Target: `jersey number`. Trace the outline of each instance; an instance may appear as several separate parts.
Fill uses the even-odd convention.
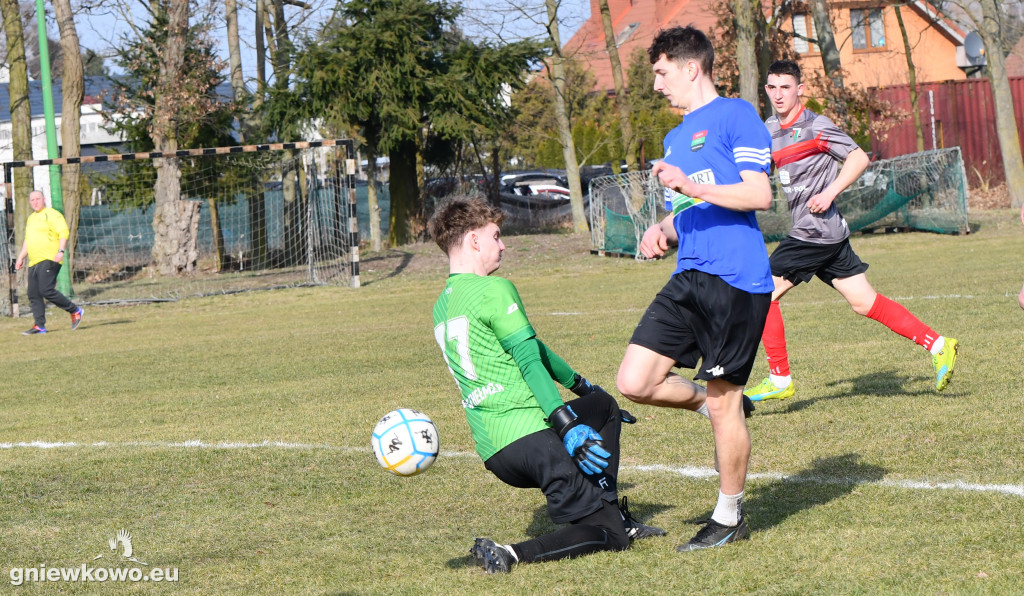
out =
[[[459,359],[459,365],[468,380],[477,380],[477,375],[470,356],[469,335],[469,322],[467,317],[461,316],[449,320],[445,323],[439,324],[435,327],[435,338],[439,345],[451,373],[455,377],[448,354],[446,342],[455,342],[455,349]]]

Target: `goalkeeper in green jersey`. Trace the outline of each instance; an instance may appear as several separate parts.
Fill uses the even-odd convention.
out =
[[[550,534],[506,546],[485,538],[477,538],[470,552],[487,573],[508,572],[516,563],[537,562],[579,556],[602,550],[625,550],[633,539],[665,534],[664,530],[637,523],[628,513],[625,497],[619,506],[616,481],[621,422],[636,422],[607,392],[583,378],[536,337],[514,284],[503,278],[489,276],[499,267],[504,247],[499,229],[503,212],[481,200],[456,198],[440,206],[429,222],[429,233],[450,259],[450,276],[433,309],[434,333],[445,360],[460,389],[463,406],[477,450],[487,469],[505,483],[518,488],[539,488],[544,493],[552,522],[568,525]],[[563,403],[554,381],[571,390],[579,398]]]

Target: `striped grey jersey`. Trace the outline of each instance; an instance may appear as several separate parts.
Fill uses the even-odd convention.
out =
[[[834,244],[842,241],[850,235],[846,222],[835,203],[824,213],[812,215],[807,206],[808,199],[824,190],[836,177],[840,164],[858,145],[828,118],[802,108],[792,122],[783,128],[776,114],[764,121],[772,137],[772,158],[778,173],[779,180],[787,199],[793,223],[789,236],[807,242],[819,244]]]

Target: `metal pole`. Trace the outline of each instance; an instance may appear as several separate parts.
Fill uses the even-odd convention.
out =
[[[19,312],[17,285],[17,274],[15,269],[16,255],[20,253],[21,247],[16,244],[15,235],[15,221],[13,195],[12,172],[13,168],[8,164],[4,164],[3,168],[4,184],[4,227],[5,231],[3,241],[6,246],[17,252],[9,255],[8,271],[9,279],[9,298],[11,306],[10,313],[13,318],[18,318]]]
[[[354,143],[347,140],[344,145],[346,150],[345,168],[346,172],[345,179],[349,196],[349,234],[350,266],[351,286],[355,288],[360,288],[359,247],[359,236],[357,200],[357,195],[355,185],[356,173],[358,169],[358,163],[355,158]]]
[[[53,159],[60,157],[57,142],[48,46],[48,38],[46,29],[44,0],[36,0],[38,35],[42,90],[48,158]],[[63,214],[64,212],[60,171],[60,165],[49,165],[50,183],[50,198],[52,207]],[[57,285],[58,291],[70,297],[72,293],[68,268],[62,266],[58,274]]]

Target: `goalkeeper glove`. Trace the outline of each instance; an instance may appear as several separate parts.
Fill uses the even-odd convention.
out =
[[[607,459],[611,454],[604,448],[601,435],[589,426],[579,422],[576,413],[567,405],[562,405],[554,410],[549,417],[549,422],[563,440],[563,444],[570,456],[585,474],[590,475],[601,472],[609,466]]]
[[[574,373],[573,385],[568,389],[573,393],[579,397],[583,397],[590,394],[594,390],[595,386],[591,384],[588,380],[577,373]]]

